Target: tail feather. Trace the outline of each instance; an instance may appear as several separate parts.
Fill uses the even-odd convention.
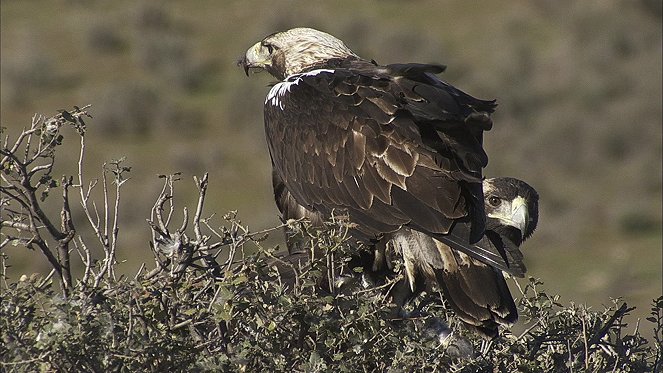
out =
[[[511,325],[517,321],[517,309],[501,271],[493,268],[463,253],[451,249],[440,241],[435,241],[436,248],[445,259],[445,268],[435,270],[436,282],[440,287],[445,298],[456,313],[464,322],[479,329],[488,337],[496,337],[498,325]]]
[[[392,241],[402,252],[408,279],[410,280],[410,286],[414,293],[422,289],[421,278],[427,284],[436,284],[449,304],[461,320],[485,337],[492,338],[498,335],[498,325],[512,325],[517,319],[517,309],[501,271],[490,266],[470,256],[451,248],[444,243],[419,232],[411,230],[405,230],[396,234]]]

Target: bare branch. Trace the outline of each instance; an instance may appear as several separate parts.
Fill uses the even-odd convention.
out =
[[[2,220],[4,221],[0,221],[0,225],[6,227],[13,228],[17,230],[22,231],[30,232],[31,228],[28,224],[12,221]]]
[[[40,239],[33,238],[28,244],[28,247],[35,248],[32,246],[37,246],[42,253],[47,259],[53,268],[57,273],[58,277],[62,279],[62,268],[60,264],[46,244],[45,242]],[[64,286],[62,283],[61,285],[64,291]]]
[[[169,205],[169,211],[166,218],[165,223],[166,226],[169,225],[173,215],[174,211],[174,204],[172,200],[172,196],[174,195],[174,183],[180,180],[182,180],[178,177],[181,175],[178,171],[176,174],[170,175],[168,184],[169,188],[169,194],[170,198],[168,199]]]
[[[104,206],[103,240],[104,242],[103,244],[104,248],[107,248],[109,244],[108,239],[109,241],[109,216],[110,212],[109,203],[107,178],[106,174],[107,168],[107,163],[102,164],[102,186]],[[97,219],[97,224],[100,224],[98,217]],[[98,212],[96,215],[98,216]]]
[[[28,173],[28,177],[31,178],[35,173],[46,170],[47,172],[48,173],[49,173],[53,166],[53,162],[51,162],[46,164],[33,167]]]
[[[116,185],[114,205],[113,212],[113,221],[111,237],[110,244],[110,259],[114,264],[116,260],[117,240],[119,232],[119,204],[121,197],[121,188],[124,182],[122,179],[122,175],[119,170],[116,179]],[[109,274],[115,279],[114,265],[109,265]],[[118,167],[119,169],[119,162]]]
[[[36,189],[30,184],[30,180],[27,176],[25,166],[20,166],[21,180],[21,185],[26,196],[31,215],[35,215],[48,231],[50,235],[54,237],[56,240],[60,240],[64,238],[65,234],[57,229],[48,216],[44,212],[41,207],[41,205],[36,195]]]
[[[158,227],[159,227],[161,231],[165,232],[165,234],[168,234],[168,230],[167,223],[163,219],[163,213],[164,209],[163,207],[167,200],[171,199],[173,197],[170,195],[168,195],[162,192],[160,196],[155,205],[154,213],[154,217],[155,217],[158,223]],[[166,183],[168,184],[172,181],[168,181]]]
[[[177,231],[179,234],[183,234],[185,232],[188,225],[188,220],[189,222],[188,215],[188,210],[186,206],[183,209],[183,216],[182,223],[180,227]]]
[[[71,212],[69,202],[69,188],[72,184],[72,177],[67,178],[63,177],[62,179],[63,197],[62,195],[63,203],[61,214],[61,231],[66,234],[63,238],[59,240],[57,250],[62,269],[62,276],[65,289],[68,289],[72,284],[72,280],[70,260],[69,245],[70,241],[74,238],[76,233],[71,215]]]
[[[78,167],[78,186],[81,200],[80,203],[88,221],[90,224],[97,238],[102,245],[105,251],[107,247],[107,235],[102,233],[100,230],[98,215],[96,213],[97,219],[93,218],[88,205],[88,201],[92,190],[96,184],[96,180],[89,183],[87,191],[84,186],[83,167],[83,162],[85,151],[85,137],[81,135],[80,139]]]
[[[205,173],[202,179],[198,180],[194,176],[194,180],[196,181],[199,192],[199,197],[196,211],[194,217],[194,233],[198,241],[202,243],[202,236],[200,228],[200,221],[207,189],[208,185],[208,173]]]
[[[36,285],[37,288],[42,288],[46,286],[51,280],[55,272],[55,269],[51,269],[51,270],[47,276],[41,280],[39,284]]]
[[[78,242],[74,241],[77,253],[78,253],[85,268],[84,274],[82,279],[80,280],[84,287],[88,282],[91,274],[93,274],[91,255],[89,248],[85,244],[80,235],[78,238]]]
[[[9,159],[11,157],[16,154],[23,143],[26,139],[34,133],[38,131],[37,124],[40,122],[42,117],[35,114],[35,116],[33,116],[31,128],[28,130],[23,130],[15,142],[12,148],[5,152],[3,150],[2,154],[4,155],[0,164],[5,164]]]

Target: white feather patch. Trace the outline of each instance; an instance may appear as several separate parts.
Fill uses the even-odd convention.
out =
[[[315,76],[321,73],[333,73],[335,70],[327,69],[317,69],[302,74],[298,74],[292,75],[288,77],[283,81],[276,84],[271,88],[267,95],[265,100],[265,104],[269,103],[273,106],[278,106],[282,111],[284,108],[283,103],[281,99],[286,93],[290,92],[291,88],[299,83],[302,77],[307,76]]]

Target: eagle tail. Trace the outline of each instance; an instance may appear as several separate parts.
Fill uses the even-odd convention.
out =
[[[511,325],[517,321],[518,316],[516,306],[501,271],[491,267],[462,253],[452,250],[441,242],[436,241],[437,248],[449,263],[442,269],[436,268],[434,272],[437,283],[445,298],[458,317],[481,335],[488,338],[493,338],[498,336],[498,325]]]
[[[492,338],[498,335],[498,325],[512,325],[517,319],[517,309],[501,271],[490,266],[462,252],[457,251],[446,244],[416,231],[408,230],[395,235],[391,242],[401,250],[412,297],[430,284],[436,285],[458,317],[468,326],[484,337]],[[403,298],[395,294],[395,298]]]

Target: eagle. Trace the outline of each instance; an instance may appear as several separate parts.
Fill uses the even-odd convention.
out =
[[[265,70],[278,80],[270,89],[264,102],[264,120],[267,143],[272,162],[275,197],[284,219],[306,217],[315,222],[343,213],[353,225],[352,237],[375,248],[376,253],[384,252],[386,245],[412,237],[424,237],[435,245],[409,245],[415,249],[402,252],[414,276],[426,268],[440,269],[435,260],[443,255],[446,272],[452,266],[467,277],[464,292],[474,293],[477,306],[484,311],[471,322],[490,337],[497,335],[497,324],[512,324],[518,315],[504,295],[509,289],[494,290],[503,284],[502,271],[521,278],[526,271],[518,244],[488,231],[484,202],[483,171],[488,159],[483,147],[483,132],[491,129],[495,100],[478,100],[436,76],[446,69],[443,65],[410,63],[383,65],[360,57],[334,36],[311,28],[296,28],[269,35],[249,48],[239,63],[248,75],[250,70]],[[431,281],[428,276],[410,282],[413,293],[419,288],[419,281]]]
[[[398,263],[405,263],[405,279],[391,289],[392,298],[402,306],[423,290],[441,290],[450,306],[465,324],[483,336],[495,337],[498,323],[494,321],[496,315],[505,315],[500,320],[504,323],[513,323],[517,314],[516,306],[501,271],[492,270],[485,264],[463,253],[451,249],[439,241],[417,231],[402,229],[383,245],[377,245],[373,251],[364,251],[355,255],[349,263],[346,275],[339,275],[334,278],[333,287],[345,292],[361,284],[365,287],[381,287],[387,280],[397,278]],[[483,185],[486,216],[486,234],[516,247],[532,236],[538,224],[538,192],[524,181],[508,177],[484,178]],[[290,248],[289,253],[273,262],[286,283],[294,284],[293,268],[307,266],[311,258],[311,249],[303,247]],[[276,185],[278,209],[284,211],[301,208],[288,194],[282,185]],[[323,292],[330,287],[324,278],[319,287]],[[315,216],[291,215],[301,218],[320,218]],[[486,308],[484,304],[491,304],[492,309]],[[324,254],[317,251],[316,256]]]
[[[401,257],[405,265],[405,272],[408,286],[396,286],[393,295],[397,302],[404,303],[423,290],[439,289],[458,317],[469,327],[477,331],[480,335],[492,338],[497,336],[498,324],[510,325],[517,321],[517,309],[502,272],[435,239],[421,232],[405,228],[392,235],[390,240],[385,244],[385,253],[374,251],[374,257],[368,260],[371,265],[368,275],[374,277],[372,283],[376,281],[374,273],[383,274],[395,265],[388,258]],[[482,184],[484,192],[484,205],[486,216],[485,245],[495,244],[497,248],[504,246],[511,247],[513,251],[532,235],[538,223],[538,192],[523,180],[506,177],[485,179]],[[362,267],[366,268],[366,263],[361,263]]]

